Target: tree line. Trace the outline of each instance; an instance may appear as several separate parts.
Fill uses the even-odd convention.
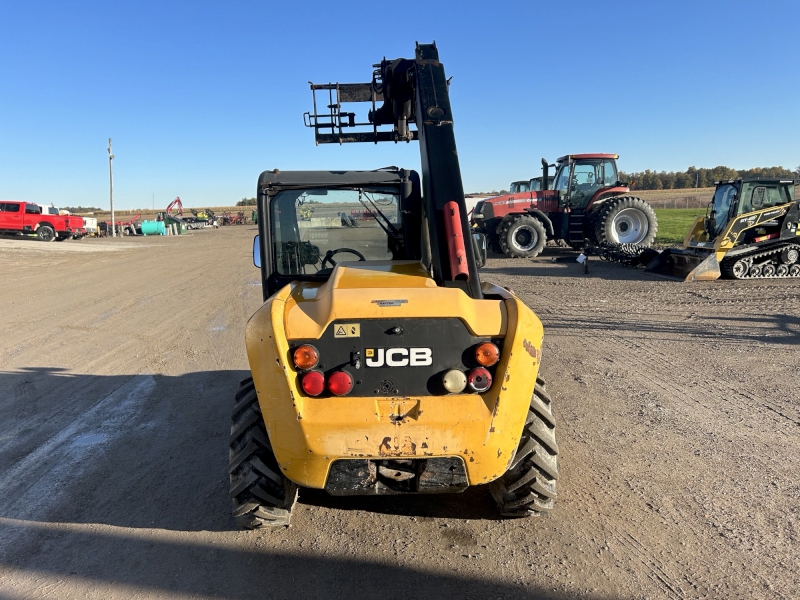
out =
[[[642,190],[680,189],[712,187],[715,181],[741,178],[758,177],[781,178],[800,178],[800,165],[794,171],[781,167],[766,167],[738,170],[723,166],[719,166],[712,168],[697,168],[693,166],[682,172],[648,171],[627,173],[620,171],[619,176],[620,180],[629,182],[631,188]]]

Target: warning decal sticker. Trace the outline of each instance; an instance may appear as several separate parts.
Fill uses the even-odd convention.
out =
[[[334,338],[345,338],[360,337],[360,323],[342,323],[334,325]]]

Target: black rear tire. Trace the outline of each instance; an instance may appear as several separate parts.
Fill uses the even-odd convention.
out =
[[[37,239],[44,242],[50,242],[54,241],[56,237],[55,230],[51,226],[47,225],[41,225],[36,231]]]
[[[501,477],[490,484],[490,490],[502,517],[524,517],[537,516],[552,510],[556,496],[556,484],[558,477],[557,459],[558,449],[555,438],[555,424],[551,409],[551,399],[547,392],[543,378],[537,377],[534,393],[532,397],[526,421],[516,453],[507,472]]]
[[[595,238],[599,244],[631,244],[648,247],[652,244],[656,237],[657,231],[657,217],[651,206],[642,199],[631,196],[617,196],[602,203],[595,213],[593,221]]]
[[[547,237],[545,228],[541,221],[530,215],[516,215],[503,223],[499,234],[499,242],[503,253],[512,258],[533,258],[540,254],[545,245]]]
[[[233,518],[238,526],[249,529],[285,526],[289,525],[292,509],[298,496],[298,486],[283,475],[272,450],[252,378],[248,378],[242,381],[236,395],[232,414],[229,457],[230,493],[233,503]]]

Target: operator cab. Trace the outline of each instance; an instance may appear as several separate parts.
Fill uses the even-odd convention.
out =
[[[376,171],[331,172],[327,171],[269,171],[262,174],[258,192],[258,217],[259,234],[254,245],[254,262],[262,269],[262,281],[265,299],[292,281],[325,282],[337,264],[345,262],[419,260],[423,258],[420,186],[419,175],[413,171],[392,168]]]
[[[585,207],[596,192],[602,189],[615,186],[618,181],[618,175],[615,160],[619,155],[610,155],[598,154],[594,155],[570,155],[559,158],[557,170],[554,179],[554,188],[564,200],[565,204],[575,207]]]
[[[713,240],[724,231],[731,220],[740,215],[745,215],[778,206],[794,202],[794,186],[785,184],[792,182],[786,180],[758,178],[721,181],[715,182],[716,187],[714,195],[709,205],[706,220],[706,230],[709,240]],[[774,228],[779,223],[765,222],[759,229],[752,232],[749,237],[774,233],[770,228]]]
[[[510,194],[521,193],[531,191],[531,186],[529,181],[517,181],[511,183],[509,191]]]

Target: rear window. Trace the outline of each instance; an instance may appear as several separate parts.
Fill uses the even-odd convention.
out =
[[[25,213],[28,214],[41,214],[41,211],[39,206],[34,204],[26,204]]]

